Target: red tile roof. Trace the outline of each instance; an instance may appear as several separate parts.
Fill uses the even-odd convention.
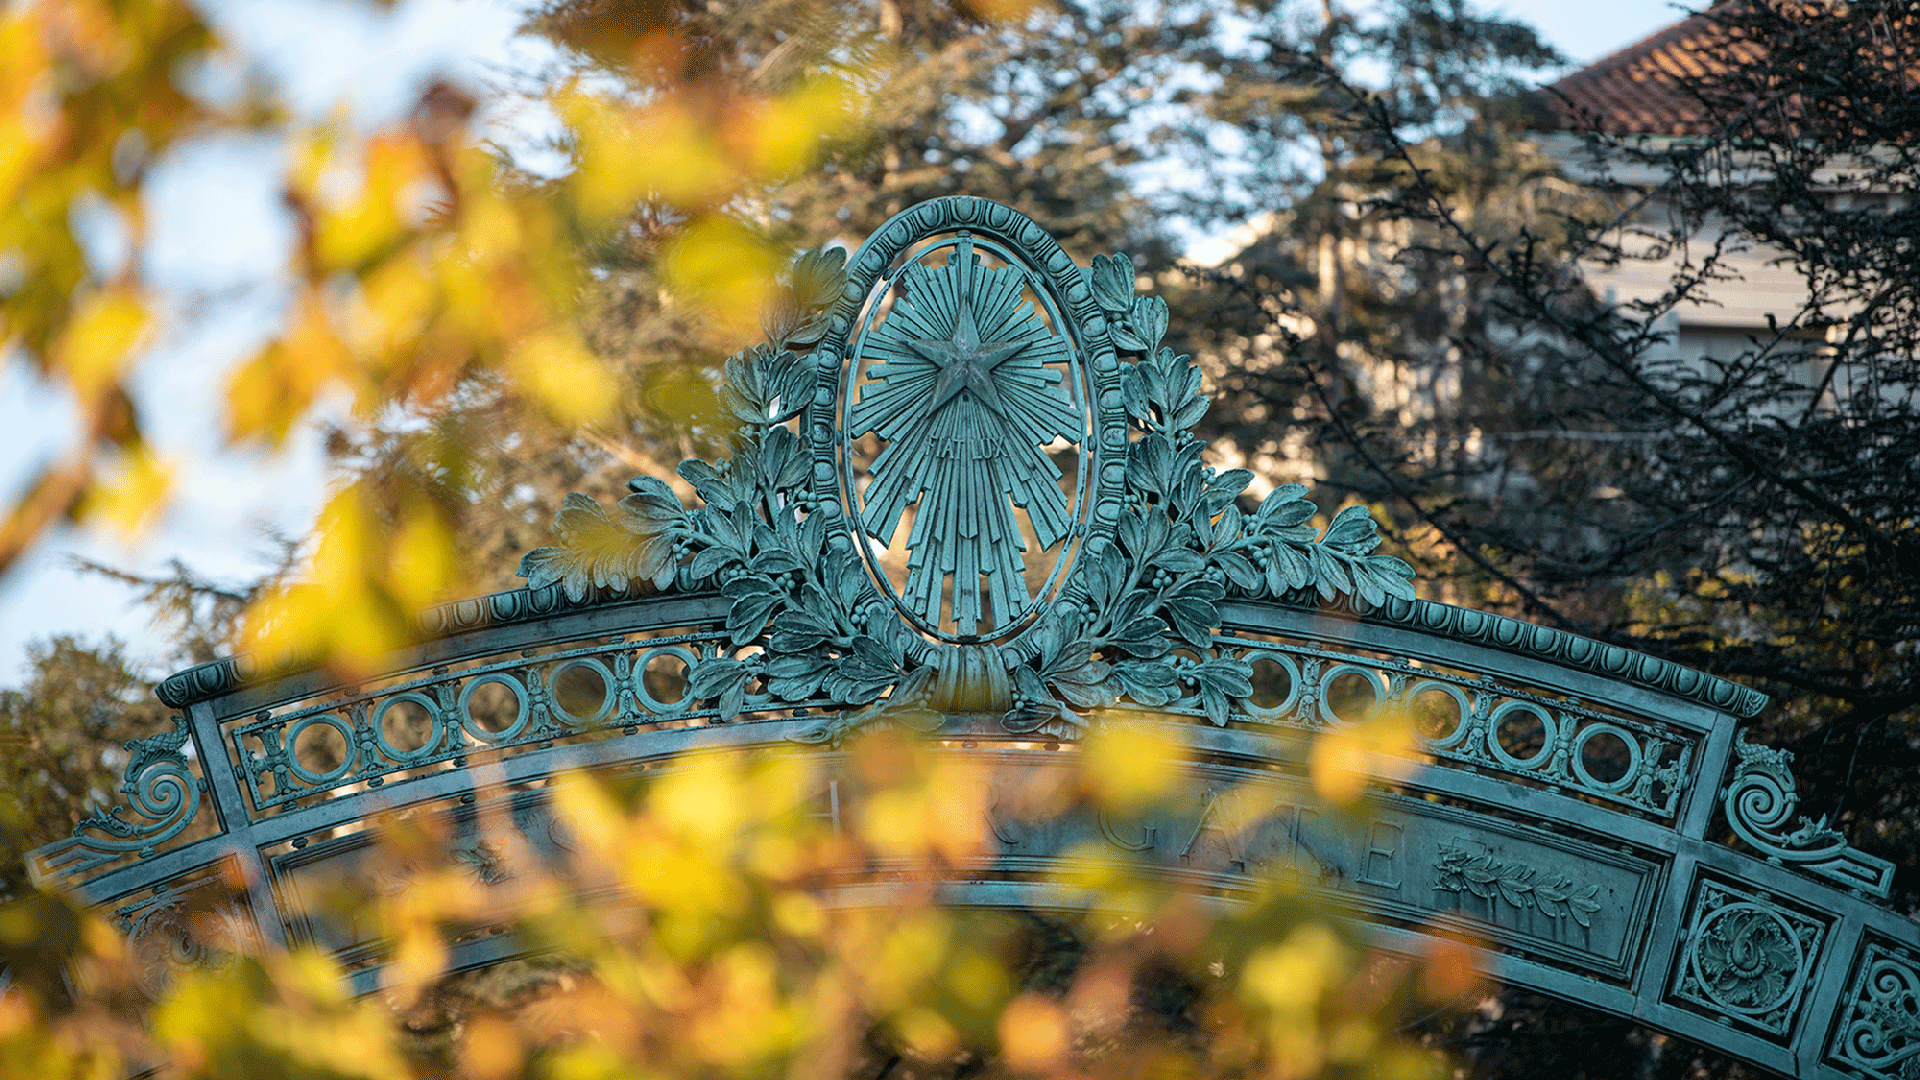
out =
[[[1727,71],[1731,65],[1754,62],[1762,53],[1752,41],[1736,41],[1712,13],[1695,14],[1555,82],[1542,96],[1558,127],[1573,130],[1593,130],[1621,134],[1691,135],[1708,133],[1706,110],[1689,88],[1704,78]]]

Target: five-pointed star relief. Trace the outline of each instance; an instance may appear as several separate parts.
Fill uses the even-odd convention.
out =
[[[909,339],[905,342],[917,353],[938,367],[940,372],[932,392],[930,411],[937,412],[964,390],[972,393],[979,402],[1005,421],[1009,419],[994,380],[993,371],[1027,345],[1027,341],[980,341],[969,298],[964,292],[960,298],[955,328],[949,340]]]

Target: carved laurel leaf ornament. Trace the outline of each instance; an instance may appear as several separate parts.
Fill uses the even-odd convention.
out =
[[[720,592],[733,653],[702,658],[690,675],[690,693],[734,718],[756,680],[778,701],[835,703],[860,710],[820,724],[810,737],[833,742],[867,722],[924,723],[928,707],[998,713],[1007,730],[1074,738],[1089,724],[1085,712],[1125,701],[1153,708],[1196,695],[1209,721],[1223,725],[1252,690],[1250,664],[1214,649],[1220,601],[1234,595],[1348,603],[1363,610],[1413,596],[1411,567],[1377,550],[1382,540],[1365,506],[1347,506],[1321,531],[1303,486],[1280,486],[1256,506],[1241,503],[1252,474],[1208,467],[1193,429],[1209,408],[1198,366],[1162,344],[1170,320],[1164,299],[1136,293],[1137,273],[1126,255],[1098,256],[1083,270],[1031,221],[996,203],[952,197],[917,206],[891,220],[849,261],[840,249],[799,255],[764,320],[769,340],[727,360],[723,398],[735,428],[729,458],[680,464],[701,505],[687,508],[658,478],[638,477],[614,512],[577,493],[555,515],[553,545],[527,553],[520,569],[532,588],[558,584],[576,601],[593,593]]]

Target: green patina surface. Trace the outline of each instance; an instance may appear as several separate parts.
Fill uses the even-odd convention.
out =
[[[1163,725],[1189,746],[1181,796],[1135,820],[1066,816],[990,819],[993,844],[953,887],[956,904],[1004,907],[1069,903],[1039,883],[1091,852],[1140,862],[1218,896],[1238,895],[1271,869],[1291,870],[1412,950],[1424,934],[1465,936],[1505,978],[1718,1046],[1767,1068],[1799,1074],[1909,1080],[1920,1065],[1920,948],[1909,920],[1870,901],[1889,895],[1894,869],[1800,812],[1787,752],[1747,744],[1736,723],[1766,703],[1748,688],[1570,634],[1415,598],[1410,569],[1387,553],[1365,507],[1346,507],[1325,524],[1297,485],[1247,501],[1248,472],[1208,468],[1194,428],[1209,407],[1196,365],[1163,345],[1169,315],[1121,255],[1077,266],[1031,220],[984,200],[951,198],[904,211],[857,252],[810,252],[793,261],[761,344],[728,360],[722,399],[736,426],[724,459],[682,463],[692,506],[659,478],[639,477],[616,508],[571,495],[554,522],[557,543],[526,555],[527,588],[430,610],[419,651],[367,685],[343,686],[296,656],[229,658],[177,674],[156,689],[185,713],[173,730],[131,743],[122,801],[33,857],[41,878],[82,883],[127,931],[160,987],[173,967],[227,963],[251,941],[314,942],[377,971],[380,944],[366,927],[309,924],[301,890],[363,868],[369,816],[433,806],[449,818],[449,854],[490,887],[505,873],[472,808],[496,802],[529,846],[561,857],[567,831],[536,784],[567,769],[652,770],[691,753],[812,744],[826,764],[822,805],[843,813],[834,746],[869,723],[920,728],[1008,791],[1062,765],[1048,747],[1110,720]],[[1301,773],[1296,735],[1338,732],[1381,709],[1437,708],[1444,721],[1415,731],[1416,770],[1385,776],[1361,820],[1323,818]],[[1341,681],[1372,694],[1358,713],[1334,700]],[[394,742],[390,719],[421,717],[415,740]],[[343,748],[336,760],[302,753],[317,734]],[[850,886],[845,903],[880,902]]]

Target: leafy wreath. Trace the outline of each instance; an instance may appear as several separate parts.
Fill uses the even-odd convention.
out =
[[[931,669],[913,660],[913,634],[876,590],[856,555],[829,533],[806,446],[790,425],[811,402],[824,338],[847,281],[844,250],[803,253],[791,264],[763,324],[768,340],[726,360],[722,402],[738,426],[729,436],[731,455],[717,462],[686,460],[677,469],[703,504],[690,510],[658,477],[636,477],[614,516],[587,495],[570,494],[553,522],[556,544],[528,552],[518,570],[534,588],[557,584],[576,602],[594,595],[717,591],[730,602],[725,625],[731,647],[763,646],[751,656],[706,656],[690,672],[690,698],[710,702],[721,722],[738,717],[755,678],[780,702],[855,708],[816,727],[809,740],[837,742],[855,727],[881,719],[926,727],[939,721],[928,709]],[[1300,484],[1279,486],[1249,513],[1237,501],[1253,479],[1246,469],[1218,471],[1202,463],[1203,444],[1191,431],[1209,408],[1198,366],[1162,344],[1170,318],[1163,298],[1135,295],[1135,271],[1127,255],[1097,256],[1086,277],[1121,354],[1124,403],[1133,435],[1125,459],[1126,495],[1112,538],[1094,537],[1056,603],[1033,629],[1033,659],[1015,666],[1006,730],[1072,738],[1091,722],[1081,712],[1129,700],[1144,707],[1195,706],[1215,725],[1227,724],[1235,701],[1251,695],[1251,664],[1213,649],[1219,602],[1230,595],[1377,606],[1391,596],[1413,600],[1412,569],[1403,560],[1376,552],[1382,538],[1364,505],[1341,509],[1323,533],[1308,523],[1318,511]]]

